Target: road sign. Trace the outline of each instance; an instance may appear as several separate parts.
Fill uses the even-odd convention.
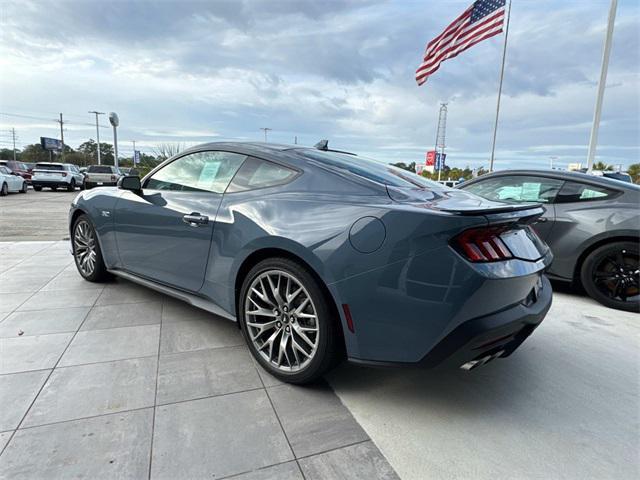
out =
[[[40,137],[41,146],[44,150],[55,151],[61,151],[63,147],[61,140],[45,137]]]
[[[134,156],[133,161],[134,165],[135,165],[139,164],[140,160],[140,151],[136,150],[134,152]]]

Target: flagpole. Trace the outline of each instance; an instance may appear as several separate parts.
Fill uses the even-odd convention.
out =
[[[606,84],[606,79],[611,48],[617,5],[617,0],[611,0],[608,19],[608,23],[605,40],[599,81],[592,127],[590,137],[587,161],[587,169],[588,173],[592,173],[593,164],[596,152],[598,135],[604,92]]]
[[[511,7],[511,0],[509,0],[504,40],[502,60],[500,77],[495,120],[494,127],[490,162],[489,168],[489,172],[493,171],[495,151],[498,123],[500,106],[501,94],[502,90],[506,56],[507,42],[508,37]]]

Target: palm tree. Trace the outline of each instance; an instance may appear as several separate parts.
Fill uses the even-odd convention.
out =
[[[613,166],[605,164],[605,163],[601,161],[597,161],[593,166],[593,170],[604,171],[609,171],[613,170]]]
[[[629,165],[629,166],[627,170],[628,174],[632,177],[633,182],[637,184],[638,183],[640,182],[640,163],[636,163]]]

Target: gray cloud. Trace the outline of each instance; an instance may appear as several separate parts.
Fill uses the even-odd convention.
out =
[[[419,160],[433,142],[439,100],[449,102],[449,141],[452,161],[475,164],[486,162],[492,125],[502,37],[496,37],[447,62],[423,88],[417,88],[412,76],[426,42],[438,33],[469,2],[295,1],[245,1],[172,2],[168,1],[59,2],[5,1],[0,10],[0,67],[9,75],[0,75],[0,111],[47,113],[63,111],[80,124],[91,120],[83,113],[90,109],[117,110],[123,120],[121,138],[135,138],[143,144],[182,137],[186,143],[208,140],[210,136],[259,139],[258,126],[271,126],[273,140],[290,142],[296,134],[302,142],[313,143],[320,137],[329,137],[346,147],[405,161]],[[583,159],[591,118],[607,10],[606,2],[587,3],[517,2],[513,10],[499,142],[504,162],[547,165],[548,155],[561,156],[565,162]],[[601,135],[600,157],[626,163],[638,160],[639,116],[639,8],[622,4],[619,11]],[[48,132],[40,120],[32,129],[26,121],[20,138],[32,143],[41,134],[56,135],[55,123]],[[70,142],[80,143],[91,130],[69,130]],[[9,127],[11,119],[0,116],[0,122]]]

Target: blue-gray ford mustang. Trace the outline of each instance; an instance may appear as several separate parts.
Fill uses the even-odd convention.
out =
[[[83,192],[73,201],[69,219],[73,251],[79,273],[88,281],[101,281],[114,274],[160,291],[238,323],[256,360],[268,371],[285,382],[304,383],[316,379],[346,354],[350,361],[371,364],[420,364],[430,366],[448,361],[468,369],[511,354],[542,321],[551,304],[551,287],[543,273],[553,257],[531,226],[544,211],[538,204],[508,205],[487,200],[464,191],[450,189],[395,167],[348,153],[329,150],[324,142],[315,148],[236,142],[207,144],[184,151],[166,161],[143,178],[124,176],[117,187],[102,187]]]

